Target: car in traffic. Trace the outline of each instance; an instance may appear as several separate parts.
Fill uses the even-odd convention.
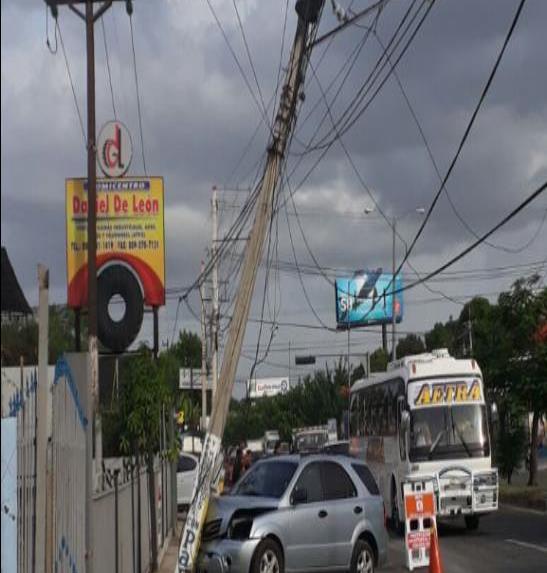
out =
[[[192,454],[183,452],[179,454],[177,465],[177,505],[180,507],[188,506],[190,504],[196,475],[197,474],[199,461],[198,457]]]
[[[319,454],[305,456],[295,454],[266,458],[259,461],[241,478],[228,495],[213,498],[202,533],[202,543],[198,559],[198,572],[245,573],[326,570],[348,570],[352,573],[371,573],[387,560],[387,535],[384,505],[374,478],[365,463],[351,457]]]

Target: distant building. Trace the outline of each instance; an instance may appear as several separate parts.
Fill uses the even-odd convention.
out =
[[[8,256],[5,247],[1,247],[1,320],[2,324],[18,320],[25,319],[32,316],[33,312],[24,295]]]

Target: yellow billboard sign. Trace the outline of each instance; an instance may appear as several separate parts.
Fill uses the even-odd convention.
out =
[[[125,177],[116,179],[98,179],[96,207],[97,217],[97,269],[98,275],[104,267],[117,262],[129,267],[139,280],[142,288],[145,303],[151,306],[165,305],[164,197],[163,177]],[[68,307],[79,308],[87,305],[87,178],[66,179],[66,227]]]

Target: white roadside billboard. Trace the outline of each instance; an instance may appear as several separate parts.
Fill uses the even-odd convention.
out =
[[[179,389],[186,390],[201,390],[201,370],[199,369],[181,368],[179,371]],[[208,378],[206,382],[206,389],[210,390],[211,386],[210,379]]]
[[[249,397],[253,398],[270,397],[285,393],[290,389],[289,377],[281,377],[279,378],[259,378],[247,381],[247,385],[249,390]]]

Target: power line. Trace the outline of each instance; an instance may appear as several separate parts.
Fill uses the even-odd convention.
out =
[[[413,288],[439,274],[463,258],[513,218],[528,205],[543,193],[547,187],[547,182],[545,182],[513,210],[496,225],[480,237],[469,246],[447,262],[421,279],[410,284],[395,290],[394,294]]]
[[[508,32],[505,38],[502,48],[497,57],[494,66],[489,75],[488,79],[466,128],[463,136],[459,144],[456,152],[427,212],[425,217],[420,226],[395,274],[399,272],[413,250],[415,245],[422,233],[429,220],[437,202],[454,168],[464,146],[478,114],[487,95],[509,42],[520,16],[523,7],[526,0],[520,0],[520,2]]]
[[[386,65],[390,47],[394,43],[391,55],[395,52],[413,25],[424,5],[429,4],[426,10],[411,33],[409,38],[397,57],[394,66],[396,66],[406,53],[425,21],[435,1],[423,0],[414,14],[410,17],[415,1],[408,8],[387,46],[387,50],[382,54],[354,97],[335,123],[336,128],[331,128],[315,145],[310,145],[304,153],[329,147],[339,137],[347,132],[365,112],[388,80],[391,74],[389,69],[367,101],[361,106],[364,100],[373,89],[376,82],[380,77]],[[400,35],[399,34],[409,16],[410,20]],[[335,134],[329,141],[329,136]]]
[[[73,80],[65,48],[60,25],[58,18],[55,19],[56,27],[58,31],[67,74],[72,91],[73,99],[77,114],[83,138],[85,147],[87,147],[87,139],[84,126],[82,115],[80,111]]]
[[[115,101],[112,80],[110,63],[108,47],[107,43],[106,30],[104,20],[104,16],[99,19],[101,20],[103,39],[105,54],[107,71],[108,79],[110,90],[112,106],[115,121],[117,117]]]
[[[450,206],[455,215],[468,232],[477,238],[479,237],[478,233],[473,229],[460,213],[451,197],[447,187],[443,183],[443,178],[433,153],[422,126],[396,70],[393,67],[393,74],[399,88],[419,133],[430,160],[444,191]],[[486,241],[485,244],[497,250],[509,253],[516,254],[522,252],[532,244],[538,236],[545,221],[545,214],[532,238],[522,246],[517,248],[507,247]],[[372,30],[374,36],[381,48],[385,51],[385,47],[379,35],[376,30]],[[367,28],[365,25],[355,24],[357,27]],[[388,60],[391,66],[391,61],[388,55]]]
[[[240,61],[231,44],[222,24],[219,19],[216,12],[213,7],[210,0],[206,0],[209,8],[229,50],[235,62],[247,88],[264,122],[270,133],[273,132],[267,116],[267,113],[262,109],[252,88]]]
[[[127,9],[129,17],[130,27],[131,44],[133,61],[134,75],[135,84],[137,100],[137,105],[141,146],[143,167],[145,175],[147,175],[147,170],[146,166],[144,141],[142,121],[141,103],[136,56],[132,15],[133,9],[131,3],[127,4]]]
[[[256,71],[250,51],[243,25],[240,16],[238,9],[237,10],[236,0],[232,0],[238,23],[238,24],[242,37],[246,52],[258,92],[264,113],[267,117],[267,111],[264,100],[261,88],[258,79]]]

